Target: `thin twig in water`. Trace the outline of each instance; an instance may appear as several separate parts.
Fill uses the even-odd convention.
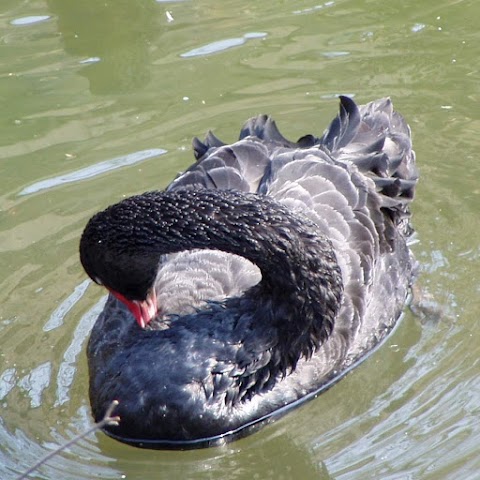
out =
[[[114,400],[107,409],[103,418],[86,431],[78,435],[63,445],[51,452],[16,479],[21,480],[28,478],[28,476],[53,457],[62,451],[78,442],[78,441],[92,433],[106,426],[115,426],[119,424],[120,420],[120,416],[112,416],[113,411],[119,403],[117,400]]]

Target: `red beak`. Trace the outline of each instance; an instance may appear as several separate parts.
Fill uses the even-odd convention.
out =
[[[141,328],[145,328],[149,323],[158,313],[158,308],[155,290],[153,288],[144,301],[130,300],[127,299],[122,295],[112,290],[109,290],[115,297],[127,306],[135,318],[138,324]]]

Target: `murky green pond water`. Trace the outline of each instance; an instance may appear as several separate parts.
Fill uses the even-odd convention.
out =
[[[403,322],[386,344],[354,372],[321,397],[256,434],[222,448],[189,452],[142,451],[122,445],[97,432],[55,457],[31,477],[46,479],[170,479],[174,478],[251,479],[480,479],[480,160],[480,29],[480,3],[473,1],[395,2],[364,0],[246,2],[237,0],[211,1],[139,1],[3,0],[0,6],[0,472],[0,479],[14,478],[48,452],[90,426],[85,349],[88,332],[104,300],[104,292],[87,282],[78,260],[78,239],[84,225],[93,212],[127,195],[165,186],[174,175],[191,163],[190,139],[212,129],[223,139],[233,141],[243,120],[258,113],[272,113],[285,136],[295,138],[306,132],[321,133],[337,109],[336,94],[351,94],[361,103],[389,94],[412,127],[421,177],[413,214],[419,240],[414,249],[422,267],[418,285],[421,295],[420,312],[407,311]]]

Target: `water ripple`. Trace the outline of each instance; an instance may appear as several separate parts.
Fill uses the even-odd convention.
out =
[[[65,317],[68,313],[83,296],[88,287],[91,282],[87,279],[75,288],[73,292],[57,307],[51,315],[47,322],[43,327],[43,331],[47,332],[55,329],[62,325]]]
[[[19,380],[18,386],[27,393],[31,400],[31,408],[36,408],[42,405],[41,399],[43,391],[49,386],[52,368],[52,363],[49,361],[41,364],[35,368],[28,374]]]
[[[247,40],[252,39],[261,38],[265,38],[267,35],[267,33],[261,32],[251,32],[246,34],[242,37],[230,38],[221,40],[214,42],[208,44],[191,50],[180,55],[183,58],[187,58],[191,57],[202,56],[221,52],[231,48],[245,44]]]
[[[104,306],[106,298],[105,296],[93,306],[80,320],[74,332],[72,341],[64,353],[63,360],[60,365],[57,377],[57,398],[55,402],[55,407],[66,403],[69,399],[69,391],[74,379],[76,371],[76,364],[78,355],[82,351],[82,347],[94,323]]]
[[[79,182],[122,167],[132,165],[151,158],[165,154],[167,151],[163,149],[148,149],[117,157],[80,169],[70,173],[43,180],[26,187],[17,194],[21,196],[37,193],[40,191],[52,188],[69,183]]]
[[[37,16],[28,16],[15,19],[11,21],[11,25],[19,26],[23,26],[30,25],[38,23],[43,22],[51,18],[49,15],[41,15]]]

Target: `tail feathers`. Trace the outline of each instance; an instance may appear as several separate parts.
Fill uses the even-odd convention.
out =
[[[212,148],[217,148],[226,145],[214,135],[213,132],[209,131],[206,136],[203,142],[196,137],[193,138],[192,143],[194,154],[197,161],[204,157],[208,150]]]
[[[240,133],[239,140],[245,139],[247,137],[255,137],[268,143],[271,143],[280,146],[292,148],[298,148],[297,144],[286,139],[279,131],[274,120],[270,117],[266,115],[259,115],[248,120],[243,126]]]
[[[264,115],[259,115],[246,121],[241,130],[239,136],[239,141],[243,140],[250,136],[273,146],[278,146],[290,148],[299,148],[298,144],[290,141],[284,137],[279,131],[274,120],[270,116]],[[213,150],[227,145],[219,139],[210,131],[209,131],[202,143],[196,136],[192,142],[195,158],[199,161],[212,154]]]
[[[356,103],[348,97],[344,96],[340,96],[340,111],[336,118],[331,123],[329,127],[318,142],[332,152],[348,145],[357,134],[360,124],[360,114]]]
[[[201,155],[197,162],[173,181],[168,188],[173,189],[182,187],[218,189],[225,190],[235,190],[247,192],[256,192],[270,162],[267,149],[260,141],[239,141],[232,145],[212,146],[215,138],[212,134],[201,146],[197,146],[198,152],[205,147],[208,153]]]
[[[391,222],[391,227],[403,229],[406,234],[410,229],[408,224],[409,204],[413,198],[418,175],[415,163],[415,154],[412,149],[410,129],[401,115],[393,110],[393,105],[389,97],[371,102],[359,108],[349,97],[340,97],[340,111],[319,141],[320,145],[328,149],[333,158],[355,164],[360,171],[374,182],[377,192],[379,205],[383,213]]]
[[[169,189],[181,186],[228,189],[255,192],[262,188],[262,178],[274,176],[275,168],[306,155],[311,155],[315,149],[319,158],[325,157],[327,163],[332,160],[355,165],[360,173],[372,180],[371,207],[378,212],[378,222],[382,223],[386,220],[384,227],[378,224],[378,229],[385,229],[386,237],[394,239],[394,229],[408,233],[409,204],[413,198],[418,176],[415,164],[415,154],[412,149],[410,129],[401,115],[393,110],[393,106],[389,97],[377,100],[360,107],[350,98],[341,95],[339,112],[320,138],[309,134],[302,137],[296,142],[289,141],[280,133],[273,119],[265,114],[247,120],[240,132],[239,141],[227,146],[210,131],[202,142],[197,137],[193,141],[193,148],[197,162],[173,182]],[[362,191],[360,179],[357,186]],[[272,166],[272,154],[275,159]]]

